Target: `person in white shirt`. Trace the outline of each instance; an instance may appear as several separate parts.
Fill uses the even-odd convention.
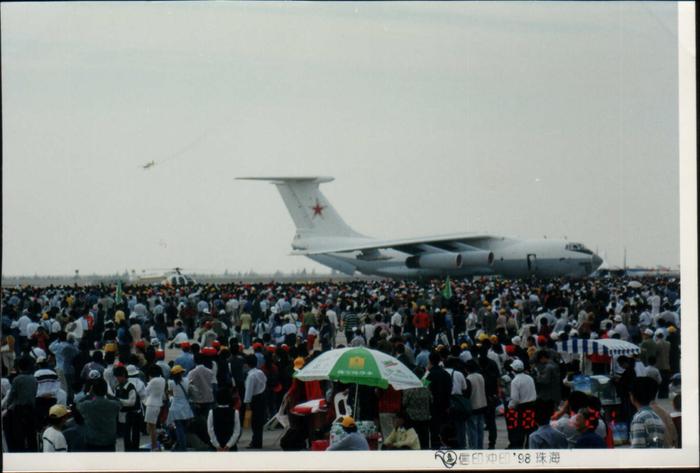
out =
[[[28,338],[27,329],[28,325],[33,321],[29,316],[26,309],[16,322],[12,324],[12,328],[18,328],[20,338]]]
[[[392,334],[396,336],[401,336],[403,329],[403,317],[398,308],[391,317],[390,322],[392,329]]]
[[[662,377],[659,369],[655,366],[656,362],[656,357],[651,355],[648,359],[648,365],[644,367],[643,374],[637,376],[643,377],[647,377],[651,378],[655,380],[659,386],[662,384]],[[635,372],[636,370],[636,364],[635,366]]]
[[[326,312],[326,317],[330,325],[331,329],[331,348],[335,348],[337,332],[339,323],[337,313],[332,309],[328,309]]]
[[[162,370],[158,365],[152,365],[149,371],[150,379],[146,387],[146,397],[144,403],[146,408],[144,418],[147,425],[147,430],[151,440],[151,451],[159,451],[157,441],[156,428],[161,408],[164,402],[166,385],[166,381],[162,376]]]
[[[626,326],[623,322],[622,316],[616,315],[614,318],[615,325],[613,331],[619,334],[621,340],[629,341],[629,334],[628,330]]]
[[[42,435],[42,452],[67,452],[68,448],[66,440],[62,432],[62,429],[67,420],[70,413],[64,405],[60,404],[56,404],[50,407],[48,421],[49,427],[45,429]]]
[[[509,412],[510,416],[515,416],[515,423],[508,433],[510,443],[508,449],[519,449],[524,448],[525,440],[529,434],[537,428],[534,418],[534,403],[537,397],[536,386],[533,378],[524,372],[524,365],[521,360],[517,359],[511,363],[511,368],[515,375],[510,384],[510,400],[508,404]]]
[[[261,370],[257,368],[257,357],[254,355],[248,355],[245,359],[245,363],[249,369],[245,382],[244,404],[252,412],[251,425],[253,432],[251,442],[248,448],[253,449],[262,449],[262,435],[263,427],[266,421],[265,416],[266,405],[265,400],[265,389],[267,381],[267,377]]]
[[[472,414],[467,420],[467,432],[469,443],[468,448],[478,450],[483,449],[484,419],[484,413],[487,408],[487,399],[485,389],[485,381],[483,377],[479,372],[479,368],[478,364],[474,359],[466,363],[467,377],[471,389],[470,398],[472,409]]]

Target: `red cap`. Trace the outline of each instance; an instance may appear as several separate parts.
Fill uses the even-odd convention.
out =
[[[212,345],[213,347],[218,349],[221,345],[221,344],[218,340],[214,340],[212,343]]]
[[[266,348],[267,351],[273,353],[276,351],[276,346],[274,345],[268,345]]]
[[[547,337],[543,336],[545,335],[539,335],[537,339],[538,345],[540,345],[541,346],[546,344],[547,342]]]
[[[155,353],[156,360],[157,359],[164,359],[165,357],[165,351],[163,350],[157,350]]]
[[[135,347],[140,348],[145,348],[145,342],[146,341],[140,340],[136,342],[135,343]]]
[[[252,346],[253,350],[256,350],[263,347],[263,345],[261,343],[257,342],[255,343],[253,343]]]
[[[184,341],[179,344],[180,349],[181,348],[190,348],[191,346],[191,345],[188,341]]]
[[[217,351],[215,348],[211,347],[205,347],[200,350],[200,353],[205,356],[215,356],[217,355]]]
[[[508,355],[512,355],[516,353],[516,349],[515,345],[507,345],[505,348],[506,352]]]
[[[281,347],[285,352],[289,352],[290,348],[287,344],[282,344]]]

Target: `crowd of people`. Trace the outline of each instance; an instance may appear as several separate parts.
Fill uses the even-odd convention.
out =
[[[177,287],[103,285],[95,286],[6,287],[2,289],[2,402],[3,452],[114,451],[163,450],[228,451],[263,448],[264,427],[272,417],[306,401],[325,397],[329,408],[324,420],[308,429],[290,429],[300,440],[284,435],[282,449],[310,449],[313,440],[327,438],[332,422],[338,421],[348,435],[330,448],[369,449],[355,434],[357,421],[374,421],[382,434],[384,449],[495,448],[498,439],[497,416],[506,417],[508,449],[611,448],[621,444],[645,448],[680,447],[680,280],[658,277],[635,281],[619,277],[576,280],[536,281],[490,279],[418,282],[375,280],[306,283],[200,284]],[[345,346],[363,346],[393,355],[424,381],[423,387],[400,391],[364,386],[355,389],[334,381],[301,382],[292,375],[323,352]],[[560,351],[557,344],[570,339],[621,339],[640,347],[638,355],[573,354]],[[618,403],[604,405],[598,397],[577,389],[573,380],[582,375],[609,375]],[[359,407],[352,417],[334,412],[333,400],[338,393],[347,393],[347,404]],[[243,430],[252,430],[250,445],[238,445]],[[658,401],[671,396],[673,409],[664,409]]]

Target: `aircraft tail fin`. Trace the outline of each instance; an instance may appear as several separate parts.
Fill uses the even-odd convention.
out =
[[[349,227],[319,189],[319,184],[334,181],[333,177],[312,176],[310,177],[241,177],[237,180],[247,180],[268,181],[276,186],[293,220],[297,230],[297,234],[302,237],[315,236],[329,236],[358,237],[362,236]]]

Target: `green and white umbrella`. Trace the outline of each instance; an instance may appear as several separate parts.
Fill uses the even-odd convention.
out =
[[[396,390],[404,390],[423,386],[421,380],[407,367],[397,359],[380,351],[361,347],[351,347],[331,350],[320,355],[295,374],[296,378],[302,381],[323,380],[331,380],[349,384],[372,386],[385,389],[390,385]]]

